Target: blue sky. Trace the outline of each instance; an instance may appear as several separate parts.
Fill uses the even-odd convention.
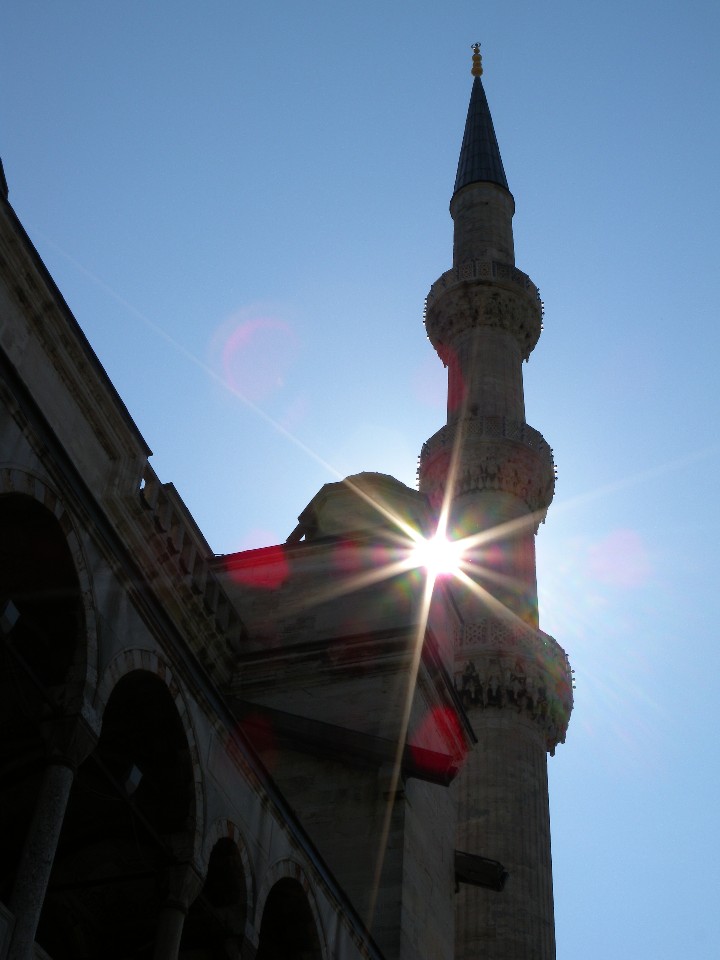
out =
[[[448,207],[470,89],[470,43],[482,40],[484,81],[516,210],[516,263],[538,284],[546,304],[545,331],[525,371],[527,418],[554,447],[559,474],[556,498],[537,540],[542,626],[567,649],[577,675],[576,707],[566,743],[550,761],[558,960],[716,958],[720,936],[716,891],[720,890],[717,601],[718,591],[718,248],[720,215],[717,45],[720,7],[710,2],[503,3],[275,2],[11,2],[6,5],[0,39],[0,147],[13,205],[152,449],[156,472],[175,483],[217,553],[285,540],[299,513],[325,481],[361,470],[385,471],[413,485],[419,446],[444,423],[444,375],[421,326],[423,300],[431,283],[450,265],[452,234]]]

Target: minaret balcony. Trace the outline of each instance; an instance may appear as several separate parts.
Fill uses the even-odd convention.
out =
[[[509,330],[518,341],[523,359],[527,359],[537,343],[542,329],[543,307],[537,288],[527,275],[512,265],[491,260],[476,259],[466,261],[444,273],[431,287],[425,302],[425,325],[429,339],[445,363],[455,337],[473,327],[493,327]]]
[[[420,491],[427,494],[435,508],[442,504],[453,452],[458,444],[454,487],[451,496],[455,499],[469,493],[484,491],[500,491],[512,494],[522,501],[530,511],[537,514],[537,523],[544,519],[546,511],[553,498],[556,473],[552,450],[541,434],[529,425],[498,416],[480,416],[463,419],[443,427],[422,446],[418,471]]]
[[[546,748],[552,756],[558,743],[564,742],[573,703],[574,679],[567,655],[554,638],[542,631],[520,624],[506,623],[496,617],[487,617],[475,622],[458,626],[455,642],[456,653],[455,686],[466,708],[493,709],[510,709],[528,715],[538,724],[545,739]]]

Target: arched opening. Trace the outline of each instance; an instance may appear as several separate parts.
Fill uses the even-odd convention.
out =
[[[192,764],[184,729],[169,691],[155,675],[137,670],[124,678],[116,685],[105,710],[101,735],[97,747],[79,769],[72,790],[36,939],[55,960],[80,960],[101,957],[111,960],[149,960],[153,954],[159,912],[169,895],[170,869],[187,854],[194,825],[194,786]]]
[[[8,901],[43,776],[46,754],[47,725],[62,712],[63,694],[69,670],[75,660],[84,627],[79,582],[65,536],[56,517],[40,503],[25,495],[10,494],[0,497],[0,797],[0,900]]]
[[[291,878],[283,878],[275,884],[267,898],[262,918],[258,950],[255,960],[322,960],[322,954],[315,922],[306,895],[299,882]]]
[[[242,861],[236,844],[227,836],[216,843],[210,855],[206,880],[200,893],[191,906],[184,924],[179,956],[181,960],[236,960],[240,957],[247,916],[247,892]]]

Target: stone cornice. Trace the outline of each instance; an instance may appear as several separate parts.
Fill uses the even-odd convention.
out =
[[[469,260],[444,273],[432,286],[426,298],[424,320],[429,339],[443,360],[455,337],[469,329],[485,326],[507,330],[517,339],[523,358],[527,359],[538,341],[542,328],[543,307],[537,288],[527,276],[512,265],[483,260]]]
[[[122,537],[135,562],[142,567],[148,584],[162,595],[166,611],[181,625],[194,615],[194,626],[187,634],[201,662],[211,674],[230,670],[230,657],[238,650],[245,628],[211,568],[212,552],[172,484],[161,484],[147,460],[150,451],[9,203],[0,203],[0,277],[7,302],[0,321],[0,368],[12,395],[11,405],[17,422],[33,446],[61,450],[63,455],[47,460],[60,486],[73,485],[82,503],[98,511]],[[67,415],[66,396],[76,406],[77,422]],[[112,549],[113,561],[119,564],[119,553]],[[78,435],[78,424],[89,429]]]
[[[216,680],[228,677],[245,633],[239,616],[212,568],[212,553],[172,484],[161,484],[146,460],[141,478],[136,476],[133,486],[99,497],[83,475],[33,398],[5,352],[0,348],[0,395],[31,448],[43,453],[48,474],[66,505],[92,535],[97,546],[122,582],[152,630],[177,652],[191,649],[208,674]],[[21,493],[20,480],[7,485]],[[30,485],[35,483],[30,474],[20,474]],[[18,473],[6,465],[9,478]],[[193,668],[188,669],[188,680],[193,674]]]
[[[188,605],[195,607],[198,619],[205,627],[202,637],[191,635],[189,640],[200,660],[212,675],[230,670],[230,662],[239,653],[245,633],[243,624],[234,605],[228,597],[213,568],[211,551],[190,513],[172,484],[160,482],[150,465],[146,463],[139,492],[139,500],[143,508],[143,521],[151,520],[153,529],[147,543],[155,542],[154,562],[162,565],[175,593],[184,593],[181,603],[187,616]]]

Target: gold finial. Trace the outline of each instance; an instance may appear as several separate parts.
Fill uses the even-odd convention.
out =
[[[473,52],[472,61],[473,63],[471,71],[472,76],[477,77],[481,76],[483,72],[482,63],[482,58],[479,51],[481,46],[478,42],[472,45]]]

